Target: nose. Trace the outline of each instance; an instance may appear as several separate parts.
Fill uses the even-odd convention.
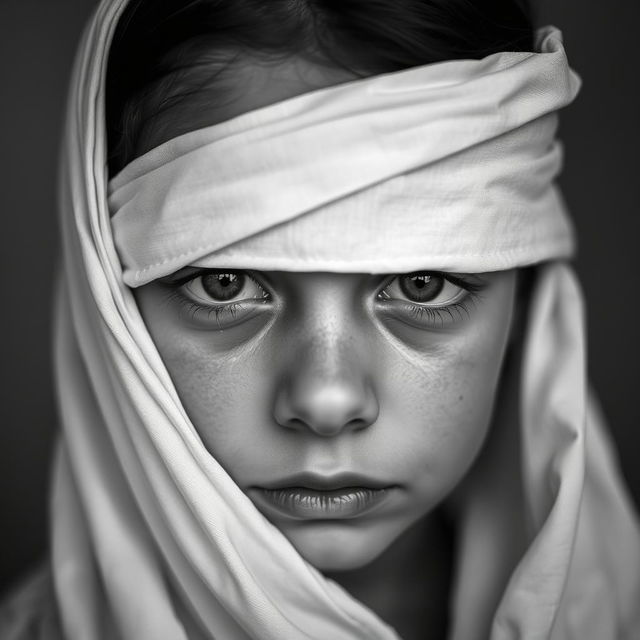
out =
[[[296,430],[310,432],[322,437],[334,437],[346,431],[356,431],[366,428],[376,421],[379,411],[378,401],[367,372],[364,360],[366,345],[357,345],[345,336],[326,336],[293,349],[291,362],[277,390],[274,411],[275,421],[282,426]]]

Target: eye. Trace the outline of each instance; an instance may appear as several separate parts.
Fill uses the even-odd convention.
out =
[[[377,295],[379,300],[402,300],[425,306],[436,307],[445,307],[456,303],[466,296],[468,289],[462,282],[458,284],[441,273],[433,272],[416,272],[408,274],[398,275]]]
[[[245,272],[228,270],[209,270],[182,284],[184,293],[197,302],[207,304],[227,304],[241,301],[256,300],[265,300],[269,296],[259,283]]]

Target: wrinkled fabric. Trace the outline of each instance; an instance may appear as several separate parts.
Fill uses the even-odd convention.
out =
[[[630,640],[638,637],[640,534],[599,417],[587,392],[581,295],[572,270],[562,259],[571,255],[571,229],[552,181],[560,165],[553,112],[572,98],[577,85],[567,66],[557,31],[544,33],[548,54],[500,54],[476,63],[465,61],[433,65],[433,105],[420,116],[421,99],[410,108],[416,126],[438,133],[426,156],[415,142],[404,165],[406,133],[397,142],[393,126],[381,134],[389,167],[354,165],[346,177],[340,165],[313,158],[323,177],[319,190],[304,176],[299,189],[272,195],[267,171],[257,190],[241,171],[212,175],[220,140],[207,138],[212,131],[193,132],[132,163],[109,187],[106,168],[104,80],[111,36],[127,0],[103,0],[84,35],[74,72],[64,144],[60,206],[64,263],[56,304],[55,357],[62,433],[56,460],[52,501],[52,555],[54,590],[64,637],[70,640],[396,639],[397,634],[366,607],[307,563],[257,510],[206,449],[181,404],[170,377],[143,322],[130,288],[188,262],[237,267],[307,269],[332,262],[335,270],[397,271],[457,267],[469,272],[538,264],[528,325],[516,371],[501,391],[491,440],[474,470],[479,480],[458,510],[458,545],[449,640],[486,640],[485,627],[493,640]],[[340,108],[340,95],[372,86],[422,86],[422,76],[432,79],[429,67],[314,93],[236,119],[216,131],[262,131],[274,122],[279,154],[278,190],[288,179],[287,133],[281,131],[290,112],[298,133],[308,131],[292,112],[311,101],[321,113],[324,99]],[[380,196],[370,211],[372,228],[391,233],[373,264],[368,242],[353,241],[353,229],[361,233],[363,211]],[[248,204],[240,224],[226,217],[223,177],[246,190]],[[465,124],[465,108],[471,110],[477,137],[460,137],[460,147],[438,151],[453,127]],[[185,205],[184,234],[177,231],[184,191],[202,168],[207,179],[196,191],[193,211]],[[504,89],[498,102],[455,101],[457,87],[478,82],[478,97]],[[511,564],[504,561],[517,526],[525,531],[526,547]],[[449,162],[455,173],[430,202],[420,185],[435,185]],[[349,238],[336,243],[332,228],[345,213]],[[225,238],[221,246],[211,247],[212,230],[200,227],[202,218]],[[450,96],[456,105],[456,123],[442,121]],[[489,164],[470,177],[463,175],[472,158]],[[328,136],[328,159],[334,160],[341,143]],[[169,167],[170,181],[156,194],[157,179]],[[414,234],[432,240],[421,250],[412,243]],[[196,252],[188,253],[194,237],[208,238]],[[484,129],[486,117],[496,125],[494,139]],[[518,167],[534,168],[535,176],[521,176]],[[377,115],[373,94],[366,113]],[[471,189],[461,197],[456,181]],[[405,210],[412,224],[402,225]],[[405,100],[394,93],[394,106]],[[485,214],[490,224],[475,222]],[[306,243],[313,230],[316,244]]]
[[[553,180],[562,165],[561,145],[555,140],[557,110],[571,102],[579,89],[579,79],[568,67],[559,31],[550,28],[539,33],[541,53],[501,53],[479,60],[443,62],[314,91],[175,138],[130,163],[109,185],[114,236],[128,285],[138,286],[192,264],[209,267],[237,267],[267,270],[361,272],[409,272],[429,266],[445,271],[474,272],[512,268],[572,254],[572,231]]]

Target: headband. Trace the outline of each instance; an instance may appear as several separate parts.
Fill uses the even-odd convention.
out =
[[[555,139],[558,109],[572,102],[581,82],[568,66],[559,31],[549,27],[538,34],[539,53],[499,53],[480,60],[444,62],[352,82],[305,94],[175,138],[131,162],[108,186],[113,229],[127,285],[138,286],[188,265],[269,270],[359,272],[405,272],[428,268],[447,271],[478,272],[506,269],[572,255],[572,232],[559,194],[553,182],[561,166],[561,147]]]

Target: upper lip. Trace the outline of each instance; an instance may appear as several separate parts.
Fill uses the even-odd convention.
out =
[[[345,488],[356,487],[375,489],[383,489],[391,487],[392,483],[383,481],[359,474],[349,473],[341,473],[329,475],[325,475],[309,472],[302,472],[271,482],[263,484],[256,488],[271,490],[299,487],[319,491],[332,491]]]

